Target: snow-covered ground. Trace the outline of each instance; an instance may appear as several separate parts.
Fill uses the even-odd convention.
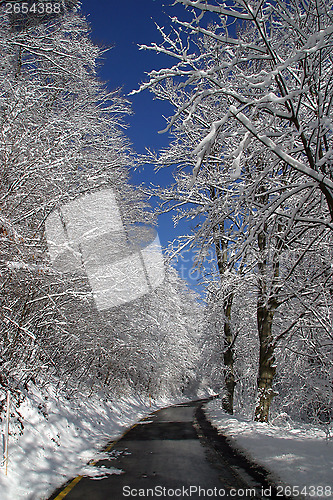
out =
[[[229,442],[237,449],[256,463],[265,467],[271,474],[271,479],[275,484],[280,485],[279,491],[296,498],[333,499],[333,431],[328,429],[307,425],[295,424],[282,416],[269,424],[255,422],[240,416],[231,416],[224,413],[219,400],[214,400],[206,405],[205,410],[208,420],[222,433],[229,438]]]
[[[168,401],[153,402],[150,408],[148,399],[134,398],[111,400],[104,394],[92,395],[81,393],[70,399],[58,393],[51,387],[42,392],[30,385],[28,396],[19,409],[24,426],[23,433],[19,431],[19,427],[13,420],[10,432],[8,473],[6,477],[3,462],[3,438],[0,442],[1,461],[0,465],[0,500],[39,500],[47,498],[58,487],[72,477],[79,475],[102,475],[108,473],[120,473],[116,470],[102,470],[85,464],[104,456],[100,451],[109,441],[121,436],[123,432],[144,416],[157,409],[173,403]],[[4,422],[0,422],[0,434],[4,435]]]
[[[111,400],[103,393],[92,395],[81,393],[69,399],[55,391],[52,386],[42,392],[30,385],[29,395],[19,409],[24,426],[23,432],[19,432],[19,426],[12,421],[9,448],[8,476],[1,461],[0,471],[0,500],[43,500],[69,479],[78,475],[102,476],[109,473],[120,473],[117,469],[105,470],[87,465],[90,461],[103,457],[101,450],[108,441],[118,438],[127,429],[144,416],[157,409],[177,402],[163,401],[153,402],[150,408],[148,399],[132,398]],[[219,400],[215,400],[206,405],[206,415],[213,425],[231,440],[231,444],[250,458],[270,471],[272,481],[281,486],[281,493],[292,494],[296,498],[333,499],[333,437],[329,434],[328,429],[292,423],[286,419],[277,419],[270,424],[257,423],[243,417],[226,415],[221,409]],[[4,421],[0,425],[0,433],[4,434]],[[0,443],[1,458],[3,454],[3,439]],[[298,491],[303,494],[298,496]]]

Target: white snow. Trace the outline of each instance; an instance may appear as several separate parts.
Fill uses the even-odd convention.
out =
[[[333,431],[330,435],[329,428],[312,426],[308,424],[298,424],[282,417],[274,419],[272,423],[262,423],[254,422],[242,416],[236,415],[230,416],[223,412],[220,400],[214,400],[206,405],[205,413],[211,424],[229,439],[230,444],[256,463],[266,468],[270,473],[273,482],[285,487],[295,487],[295,492],[304,490],[302,496],[295,495],[296,498],[333,499]]]
[[[31,385],[27,397],[19,409],[24,425],[24,431],[20,434],[18,424],[11,421],[11,432],[9,444],[9,463],[7,477],[3,466],[0,467],[0,500],[46,500],[54,490],[71,478],[80,475],[86,475],[98,480],[109,474],[119,474],[123,471],[118,469],[92,466],[91,462],[108,457],[110,452],[101,451],[107,443],[120,437],[122,433],[143,417],[160,408],[176,402],[161,400],[149,406],[148,398],[120,398],[111,400],[103,393],[92,395],[79,393],[69,399],[55,391],[52,386],[40,391]],[[304,424],[296,424],[282,418],[269,424],[257,423],[239,415],[229,416],[222,411],[219,400],[215,400],[206,405],[206,414],[214,426],[230,439],[231,444],[255,462],[265,467],[270,473],[272,481],[285,487],[297,486],[300,492],[305,486],[310,494],[296,497],[299,498],[333,498],[333,440],[327,429]],[[4,432],[4,422],[0,422],[0,433]],[[2,443],[0,440],[0,451],[3,455]],[[323,494],[318,487],[324,487]]]
[[[105,457],[105,453],[100,451],[108,442],[118,438],[138,420],[159,408],[171,404],[173,402],[160,400],[150,407],[148,398],[115,398],[111,400],[103,393],[93,395],[81,393],[77,394],[69,399],[58,393],[51,387],[40,391],[30,384],[27,398],[18,409],[23,419],[24,429],[22,434],[15,418],[12,419],[10,428],[8,473],[6,477],[3,461],[3,441],[5,422],[0,422],[0,500],[40,500],[48,498],[52,492],[71,478],[80,475],[86,475],[99,479],[107,474],[120,474],[120,470],[114,468],[94,467],[88,463]]]

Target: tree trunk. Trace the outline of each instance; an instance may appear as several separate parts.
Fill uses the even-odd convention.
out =
[[[226,297],[223,304],[224,322],[224,350],[223,354],[224,370],[225,392],[222,398],[222,408],[226,413],[233,414],[233,407],[235,383],[234,370],[234,354],[233,350],[234,340],[231,325],[231,315],[233,299],[233,294],[231,291]],[[228,244],[224,237],[225,229],[223,220],[213,227],[213,233],[217,263],[221,281],[223,281],[226,268],[228,261]],[[211,200],[216,200],[219,195],[219,191],[212,187],[210,189],[210,196]]]
[[[225,387],[226,391],[222,399],[222,406],[225,412],[233,415],[233,407],[235,383],[234,370],[233,335],[231,329],[231,311],[233,299],[233,294],[230,294],[227,298],[224,303],[224,354],[223,359],[224,357],[225,377],[224,375],[225,383]]]
[[[222,406],[225,412],[233,415],[233,406],[235,382],[234,373],[234,356],[233,347],[234,341],[231,326],[231,314],[233,298],[233,293],[230,293],[225,299],[223,304],[224,320],[224,350],[223,354],[224,368],[225,392],[222,398]],[[219,241],[215,240],[215,247],[218,267],[220,275],[221,281],[223,280],[227,258],[227,245],[221,238]]]
[[[273,398],[275,394],[273,390],[273,383],[276,371],[274,353],[274,340],[272,334],[272,327],[275,311],[279,304],[275,297],[277,290],[279,271],[279,253],[282,247],[282,240],[278,237],[276,242],[273,260],[273,275],[267,276],[267,264],[266,253],[267,243],[266,238],[267,226],[264,225],[263,231],[258,234],[258,244],[260,255],[258,262],[259,278],[259,289],[257,305],[257,322],[260,347],[258,377],[257,381],[258,397],[254,420],[262,422],[268,422],[270,406]],[[267,280],[271,279],[272,289],[268,292]],[[277,231],[281,230],[280,224]]]
[[[272,333],[272,326],[276,305],[271,303],[266,305],[259,298],[257,308],[257,319],[260,347],[258,378],[258,400],[255,412],[255,421],[264,422],[268,422],[270,405],[275,394],[273,390],[273,383],[276,371],[274,353],[274,347]]]

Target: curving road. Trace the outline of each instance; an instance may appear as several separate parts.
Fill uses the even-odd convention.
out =
[[[254,468],[243,459],[234,453],[225,440],[219,437],[204,417],[201,407],[203,401],[179,405],[160,410],[142,420],[120,439],[106,448],[110,458],[98,462],[97,465],[121,469],[123,473],[98,480],[80,476],[72,481],[65,487],[54,494],[49,500],[123,500],[127,498],[187,498],[196,499],[219,498],[252,499],[270,499],[277,498],[265,480],[263,471]]]

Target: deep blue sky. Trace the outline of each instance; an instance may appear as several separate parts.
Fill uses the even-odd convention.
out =
[[[170,23],[169,17],[179,14],[183,19],[187,13],[181,5],[173,6],[171,0],[127,0],[123,1],[103,0],[82,0],[82,13],[86,15],[92,29],[92,38],[96,43],[113,48],[105,54],[104,64],[100,70],[100,77],[107,82],[110,89],[121,87],[125,96],[133,89],[137,89],[141,82],[147,80],[146,72],[166,66],[173,60],[167,56],[148,51],[139,50],[138,44],[144,44],[149,45],[153,42],[161,42],[161,37],[155,26],[155,22],[161,26],[167,27]],[[155,150],[168,145],[169,139],[168,134],[158,134],[165,126],[163,115],[168,116],[172,113],[172,108],[166,103],[153,99],[153,95],[149,91],[144,92],[130,97],[134,114],[127,119],[129,126],[126,132],[137,153],[144,153],[146,148]],[[177,235],[189,230],[185,223],[174,229],[170,213],[160,216],[158,231],[162,245],[166,247],[169,240],[173,240]],[[132,182],[139,183],[144,182],[165,185],[172,180],[171,172],[165,169],[156,175],[152,167],[148,166],[143,171],[134,173]],[[192,264],[181,260],[177,266],[183,276],[192,284],[196,283],[195,276],[191,278],[189,271]],[[191,261],[192,257],[184,254],[184,259]]]
[[[82,12],[87,16],[92,28],[92,37],[94,41],[105,46],[113,46],[112,50],[105,54],[105,60],[100,72],[101,79],[109,81],[109,88],[122,87],[124,95],[137,88],[146,78],[145,72],[168,64],[171,58],[148,51],[139,51],[138,44],[149,44],[153,41],[160,41],[160,36],[155,26],[154,22],[164,25],[169,24],[168,14],[173,15],[183,7],[164,6],[162,0],[129,0],[116,2],[111,0],[82,0]],[[146,146],[157,148],[168,144],[168,136],[156,133],[166,126],[161,114],[172,111],[167,105],[153,99],[152,95],[147,92],[131,97],[135,115],[128,120],[131,127],[127,132],[137,152],[143,153]]]

